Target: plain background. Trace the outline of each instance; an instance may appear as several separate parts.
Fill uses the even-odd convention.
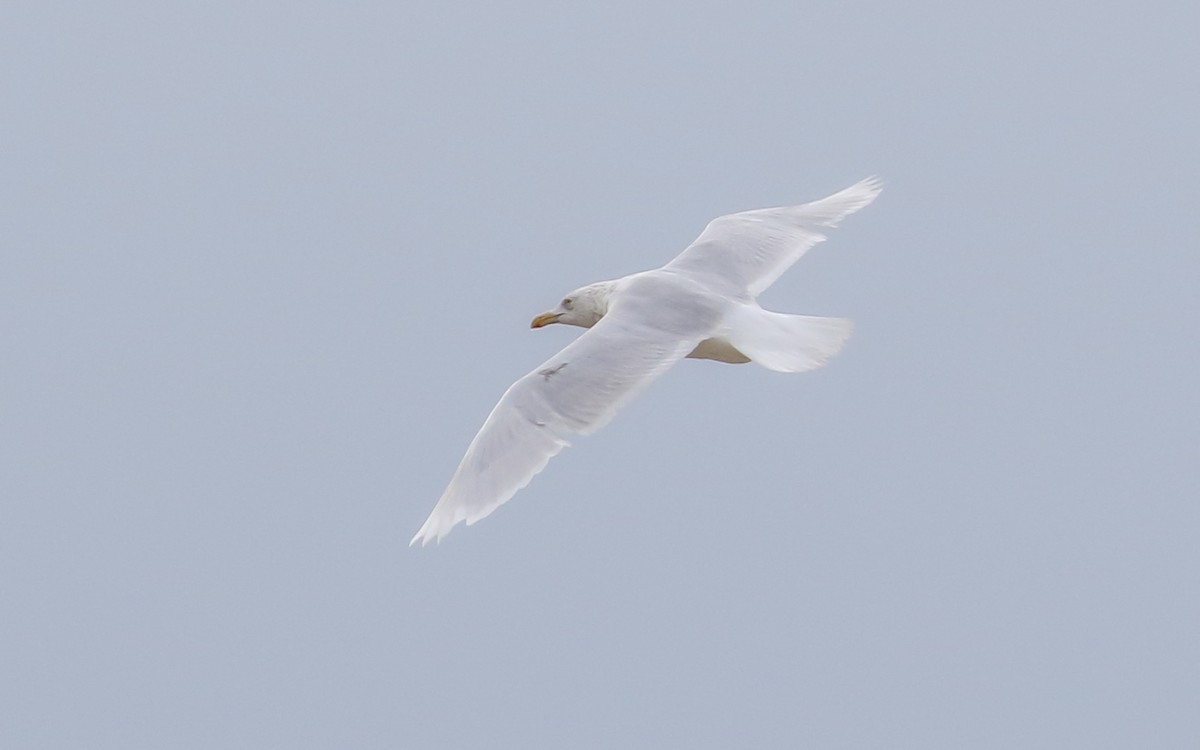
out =
[[[491,3],[6,3],[0,39],[0,347],[0,745],[6,748],[812,747],[829,748],[1194,748],[1200,745],[1200,345],[1198,16],[1192,3],[866,3]],[[581,440],[495,515],[424,550],[407,547],[487,413],[508,384],[572,339],[576,329],[528,330],[528,320],[578,285],[663,264],[719,213],[816,199],[873,173],[886,180],[881,199],[849,220],[762,297],[775,310],[853,317],[857,334],[828,368],[798,377],[692,360],[672,370],[601,433]]]

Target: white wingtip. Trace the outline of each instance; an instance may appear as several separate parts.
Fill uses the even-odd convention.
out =
[[[882,190],[882,182],[877,176],[870,176],[836,193],[803,206],[804,211],[813,222],[824,226],[835,227],[844,218],[870,204]]]
[[[427,531],[426,527],[423,525],[421,528],[410,541],[409,545],[410,547],[415,546],[419,540],[422,547],[426,546],[432,539],[436,538],[436,535]]]
[[[419,540],[421,547],[427,546],[430,541],[440,542],[462,518],[454,518],[446,519],[441,512],[442,508],[436,508],[431,514],[410,542],[409,547],[415,546]]]

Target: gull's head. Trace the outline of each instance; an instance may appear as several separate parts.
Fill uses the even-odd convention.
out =
[[[554,309],[537,315],[531,322],[531,328],[540,328],[553,323],[559,323],[589,328],[596,324],[608,311],[609,299],[617,282],[605,281],[588,285],[575,290],[566,295]]]

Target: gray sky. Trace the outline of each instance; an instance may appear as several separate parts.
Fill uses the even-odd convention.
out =
[[[0,34],[0,199],[0,745],[9,748],[467,747],[1194,748],[1200,741],[1200,412],[1197,14],[1188,4],[964,3],[514,5],[10,2]],[[765,307],[855,318],[857,334],[830,367],[802,376],[688,360],[670,372],[601,433],[579,441],[494,516],[425,550],[405,546],[439,496],[474,432],[508,384],[572,339],[575,329],[528,330],[528,319],[580,284],[663,264],[720,213],[818,198],[874,173],[887,187],[762,297]]]

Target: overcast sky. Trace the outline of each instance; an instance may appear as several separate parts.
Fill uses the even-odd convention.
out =
[[[1200,179],[1200,17],[1190,3],[863,3],[493,3],[7,3],[0,38],[0,744],[6,748],[1194,748],[1200,745]],[[717,214],[816,199],[874,173],[886,182],[881,198],[835,231],[761,298],[773,310],[853,317],[856,334],[828,368],[797,376],[697,360],[680,363],[597,435],[580,440],[496,514],[423,550],[406,546],[438,498],[469,441],[506,386],[578,335],[562,326],[531,332],[527,321],[576,286],[666,263]]]

